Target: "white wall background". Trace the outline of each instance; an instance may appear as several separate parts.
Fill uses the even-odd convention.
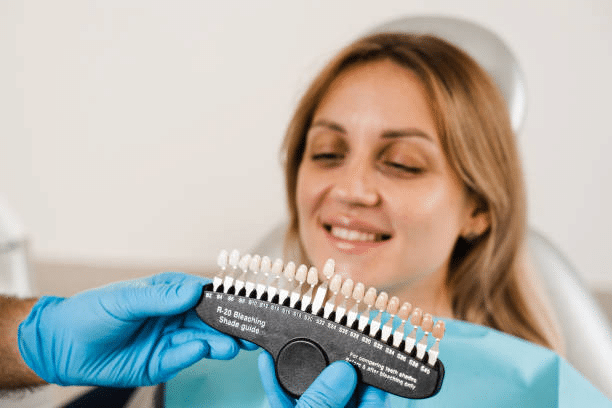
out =
[[[417,12],[462,16],[497,30],[522,62],[528,86],[529,108],[520,139],[528,186],[531,224],[553,239],[591,283],[612,282],[612,125],[612,2],[608,0],[520,0],[501,2],[471,0],[383,1],[269,1],[243,2],[111,0],[107,1],[57,0],[53,2],[6,0],[0,1],[0,189],[21,215],[31,237],[33,254],[38,258],[71,261],[191,265],[212,264],[220,247],[247,249],[284,215],[284,197],[278,150],[286,124],[303,89],[325,60],[343,45],[386,20]]]

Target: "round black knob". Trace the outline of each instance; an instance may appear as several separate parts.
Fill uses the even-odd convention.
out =
[[[293,397],[300,397],[304,392],[321,372],[328,364],[328,360],[326,355],[319,345],[310,340],[304,339],[297,339],[286,344],[280,351],[276,363],[277,378],[282,387]]]

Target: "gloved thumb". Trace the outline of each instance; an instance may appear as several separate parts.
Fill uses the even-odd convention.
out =
[[[345,407],[350,399],[355,389],[357,382],[357,377],[355,369],[348,363],[344,361],[337,361],[326,367],[322,372],[300,398],[297,403],[296,407],[302,408],[317,407],[323,407],[336,408]]]
[[[166,316],[180,314],[195,306],[201,295],[203,284],[198,282],[175,282],[153,283],[135,280],[122,283],[120,287],[113,285],[112,290],[106,291],[107,296],[101,296],[99,300],[102,307],[116,319],[133,321],[155,316]]]

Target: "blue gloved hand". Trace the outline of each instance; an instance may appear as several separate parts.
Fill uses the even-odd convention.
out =
[[[338,408],[342,407],[379,408],[388,406],[387,393],[376,388],[361,384],[357,387],[357,375],[355,369],[350,363],[343,361],[337,361],[327,366],[298,400],[292,398],[284,392],[276,378],[273,357],[268,353],[264,351],[259,355],[258,364],[263,387],[266,393],[271,408],[282,408],[295,407],[300,408],[319,407]]]
[[[203,285],[209,281],[202,278],[179,273],[163,273],[152,277],[117,283],[77,294],[69,298],[43,297],[36,303],[29,315],[19,326],[18,341],[19,349],[24,360],[35,373],[47,382],[62,385],[96,385],[122,387],[147,386],[167,381],[183,369],[203,358],[230,359],[236,356],[240,348],[253,349],[258,348],[254,344],[235,339],[208,326],[199,319],[193,309],[201,295]]]

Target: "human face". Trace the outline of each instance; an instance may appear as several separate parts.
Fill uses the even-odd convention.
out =
[[[415,288],[428,287],[434,291],[444,284],[452,249],[460,235],[469,232],[474,206],[446,159],[424,87],[412,72],[388,60],[358,65],[347,69],[334,80],[316,110],[306,137],[306,148],[298,171],[296,196],[300,239],[310,261],[320,268],[328,258],[335,258],[337,272],[370,286],[398,295]]]

